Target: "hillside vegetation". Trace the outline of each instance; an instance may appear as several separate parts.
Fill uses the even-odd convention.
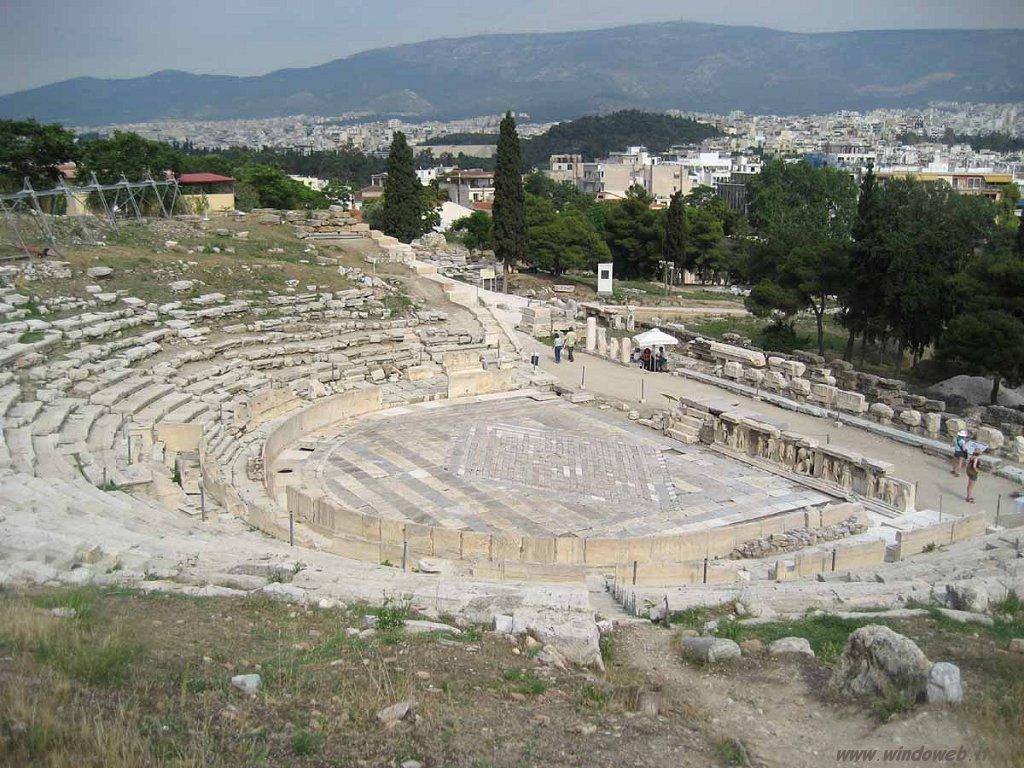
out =
[[[656,152],[663,151],[674,145],[694,144],[721,134],[715,127],[689,119],[674,117],[666,114],[645,112],[637,110],[623,110],[605,115],[588,116],[555,125],[544,134],[523,142],[524,165],[539,166],[546,164],[550,154],[563,153],[581,154],[588,161],[607,156],[609,152],[620,151],[629,146],[643,145]]]

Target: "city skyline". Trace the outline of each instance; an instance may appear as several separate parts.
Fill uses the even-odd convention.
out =
[[[881,29],[1024,28],[1024,6],[1012,0],[994,0],[973,4],[944,0],[920,0],[909,3],[864,2],[856,8],[833,7],[805,0],[789,0],[766,8],[755,2],[738,2],[710,9],[692,1],[640,0],[626,8],[617,3],[573,0],[553,6],[533,0],[513,3],[515,13],[461,0],[440,0],[411,26],[405,2],[386,0],[369,9],[354,2],[329,3],[317,0],[289,8],[273,2],[231,0],[197,6],[195,11],[156,3],[109,0],[85,8],[43,1],[6,0],[0,39],[0,93],[10,93],[76,77],[135,77],[170,68],[205,74],[258,75],[284,68],[311,66],[367,50],[444,37],[463,37],[481,34],[583,30],[679,19],[731,26],[758,26],[803,33]],[[51,21],[60,17],[59,28]]]

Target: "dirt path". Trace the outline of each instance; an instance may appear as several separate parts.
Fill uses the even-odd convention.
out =
[[[791,661],[765,657],[745,658],[734,664],[703,668],[682,659],[673,647],[674,632],[650,626],[638,626],[621,629],[616,636],[616,659],[641,671],[650,686],[660,686],[666,705],[691,708],[704,716],[703,731],[709,743],[722,745],[735,738],[744,744],[750,765],[766,768],[821,768],[852,762],[837,759],[837,750],[878,748],[880,753],[872,762],[884,765],[881,750],[918,747],[952,749],[976,744],[952,711],[926,707],[898,716],[883,725],[867,707],[830,703],[821,696],[830,670],[818,662]]]

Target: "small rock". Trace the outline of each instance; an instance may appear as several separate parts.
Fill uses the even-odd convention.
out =
[[[377,712],[377,716],[378,720],[386,725],[396,723],[407,718],[412,714],[413,702],[410,700],[406,700],[391,705]]]
[[[493,621],[493,625],[494,631],[503,634],[511,634],[513,627],[513,618],[511,615],[499,614],[495,614]]]
[[[423,768],[423,764],[419,761],[410,759],[405,761],[401,763],[401,768]]]
[[[744,656],[757,656],[762,655],[765,651],[765,647],[762,641],[755,638],[742,641],[739,644],[741,651]]]
[[[231,685],[248,695],[255,695],[261,685],[261,676],[258,674],[244,674],[231,677]]]
[[[814,658],[815,654],[806,638],[798,637],[785,637],[774,641],[769,645],[768,652],[770,656],[797,655],[802,655]]]
[[[939,703],[960,704],[963,699],[963,694],[959,666],[948,662],[935,662],[929,670],[926,691],[926,698],[929,703]]]
[[[734,641],[724,638],[708,637],[682,637],[681,642],[684,652],[691,657],[704,663],[715,663],[721,661],[738,658],[742,655],[740,649]]]
[[[77,613],[76,609],[69,607],[55,607],[49,612],[54,616],[60,618],[72,618],[76,617]]]
[[[89,267],[86,271],[87,276],[94,278],[102,278],[109,277],[113,272],[112,268],[104,266]]]
[[[1024,654],[1024,638],[1014,638],[1010,640],[1009,648],[1010,652],[1021,654]]]
[[[414,634],[432,632],[436,632],[455,635],[461,635],[461,631],[455,627],[444,623],[421,620],[408,619],[404,621],[404,627],[407,632]]]
[[[656,692],[644,690],[639,694],[637,706],[637,711],[641,714],[654,717],[660,714],[662,705],[661,696]]]

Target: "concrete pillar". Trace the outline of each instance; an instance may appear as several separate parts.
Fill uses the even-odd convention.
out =
[[[621,354],[621,361],[626,364],[631,363],[632,343],[630,338],[626,337],[621,340],[620,350]]]
[[[597,345],[597,321],[596,317],[588,317],[586,323],[586,348],[588,352],[592,353],[596,351]]]
[[[629,310],[626,319],[626,330],[632,333],[635,329],[635,313]]]
[[[620,353],[619,340],[615,338],[611,338],[608,343],[608,358],[614,361],[618,361]]]
[[[607,329],[602,326],[597,328],[597,347],[596,351],[599,356],[607,356]]]

